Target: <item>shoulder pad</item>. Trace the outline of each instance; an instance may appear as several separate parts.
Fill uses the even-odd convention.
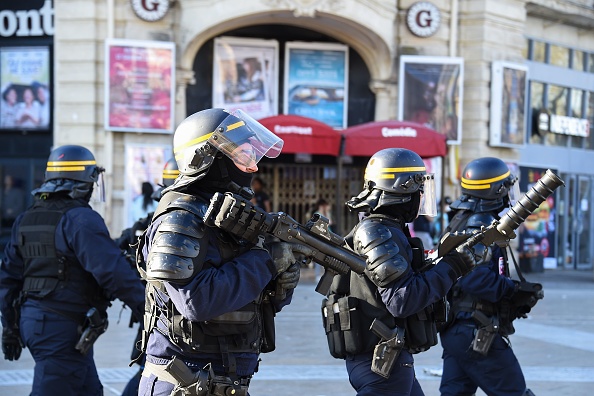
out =
[[[360,222],[360,226],[355,231],[353,240],[355,251],[366,256],[367,265],[365,272],[371,281],[378,286],[383,287],[402,276],[409,267],[409,263],[405,259],[400,251],[400,247],[395,240],[390,228],[378,221],[370,220]]]
[[[158,227],[152,242],[150,252],[147,258],[147,275],[148,279],[164,280],[181,283],[189,281],[196,273],[202,269],[204,256],[208,247],[208,236],[206,232],[206,227],[201,220],[192,213],[181,211],[174,211],[164,214],[164,219]]]
[[[469,216],[466,223],[467,228],[474,229],[479,229],[483,226],[487,227],[487,226],[491,225],[495,218],[492,214],[488,213],[476,213]]]
[[[168,210],[182,209],[192,213],[198,217],[203,218],[208,208],[209,204],[201,199],[191,195],[185,194],[180,194],[176,199],[169,203]]]

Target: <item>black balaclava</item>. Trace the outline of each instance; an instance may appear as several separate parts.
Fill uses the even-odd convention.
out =
[[[421,196],[419,190],[411,195],[411,200],[407,202],[403,203],[390,205],[386,206],[381,206],[375,209],[372,213],[382,214],[393,217],[399,219],[405,223],[409,223],[413,221],[417,216],[419,211],[420,201]]]
[[[241,171],[228,156],[221,154],[221,157],[217,157],[206,173],[204,177],[197,181],[187,186],[188,192],[198,192],[212,194],[219,192],[223,193],[228,192],[238,193],[241,187],[249,188],[251,184],[252,174]]]

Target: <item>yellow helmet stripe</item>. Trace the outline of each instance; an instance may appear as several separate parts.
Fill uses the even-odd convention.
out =
[[[88,160],[84,161],[48,161],[47,164],[48,167],[55,166],[77,166],[83,165],[81,166],[88,165],[95,165],[97,161],[93,160]]]
[[[177,154],[176,155],[181,151],[187,148],[200,143],[207,140],[211,137],[214,132],[210,132],[212,133],[209,133],[189,141],[181,145],[174,148],[174,154]]]
[[[372,168],[366,170],[365,178],[368,179],[373,175],[377,175],[378,178],[383,179],[394,179],[397,173],[412,172],[419,172],[426,171],[426,167],[401,167],[399,168]]]
[[[492,178],[488,179],[476,180],[472,180],[462,177],[462,183],[470,185],[485,185],[502,180],[506,178],[510,175],[510,171],[508,170],[507,172],[502,175]],[[484,187],[487,188],[489,187]]]
[[[245,122],[243,121],[239,121],[235,123],[230,125],[227,127],[227,131],[230,131],[245,125]]]
[[[176,175],[180,173],[180,171],[178,170],[163,170],[163,175]]]
[[[48,166],[46,169],[47,172],[68,172],[73,171],[71,172],[78,171],[84,171],[86,167],[82,166],[77,166],[57,167],[52,167]]]

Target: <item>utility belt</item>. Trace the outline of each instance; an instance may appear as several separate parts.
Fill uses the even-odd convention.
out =
[[[473,300],[469,295],[459,299],[454,300],[453,307],[455,315],[459,312],[466,312],[471,313],[471,317],[476,329],[472,343],[472,350],[484,356],[487,356],[495,337],[502,332],[500,326],[496,305],[492,303]]]
[[[205,368],[194,372],[181,360],[175,357],[166,365],[159,365],[146,361],[142,375],[148,378],[152,374],[160,381],[164,381],[172,384],[175,386],[170,395],[171,396],[247,396],[251,377],[241,377],[234,380],[226,376],[216,376],[208,364]]]

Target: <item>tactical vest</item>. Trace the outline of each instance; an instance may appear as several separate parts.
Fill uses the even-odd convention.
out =
[[[269,352],[275,349],[274,319],[275,311],[267,292],[263,293],[254,301],[235,311],[226,313],[207,321],[197,322],[190,321],[180,313],[170,299],[164,304],[157,304],[156,300],[162,300],[157,295],[158,291],[167,295],[166,290],[161,281],[148,280],[145,313],[145,333],[143,337],[143,351],[146,351],[146,344],[152,329],[162,333],[188,357],[205,353],[221,353],[224,361],[230,359],[229,353],[249,352],[254,353]],[[152,220],[177,209],[189,212],[185,215],[197,216],[201,223],[208,204],[194,196],[169,191],[160,202]],[[204,238],[217,245],[222,258],[221,263],[227,262],[250,249],[248,245],[217,229],[204,226],[205,231]],[[206,249],[202,249],[193,260],[195,265],[203,271],[213,267],[211,262],[205,261]],[[143,251],[144,238],[140,237],[137,259],[139,270],[145,279]],[[162,321],[164,317],[167,324],[167,330],[157,326],[157,321]]]
[[[391,328],[399,327],[405,330],[405,347],[412,353],[418,353],[424,351],[437,344],[437,332],[436,321],[445,316],[445,299],[430,305],[423,310],[406,318],[395,318],[388,310],[383,302],[375,284],[364,275],[351,272],[350,275],[340,275],[334,281],[331,294],[323,300],[322,311],[327,339],[331,355],[336,358],[345,358],[346,356],[373,351],[380,340],[370,329],[371,324],[376,318]],[[398,245],[401,253],[410,264],[414,272],[421,272],[426,270],[422,242],[417,238],[407,237],[413,248],[413,257],[408,257],[406,247],[402,246],[398,238],[393,239]],[[378,219],[389,227],[403,229],[401,223],[385,216],[379,215],[372,215],[367,218]]]
[[[51,199],[49,200],[37,200],[33,207],[24,214],[17,231],[17,248],[24,261],[24,280],[21,295],[24,299],[28,298],[41,299],[48,297],[56,290],[65,289],[71,290],[78,294],[91,306],[105,306],[107,302],[103,295],[102,290],[92,275],[83,269],[82,265],[78,262],[58,253],[55,244],[56,229],[62,218],[67,211],[74,208],[89,206],[79,201],[66,199]]]

